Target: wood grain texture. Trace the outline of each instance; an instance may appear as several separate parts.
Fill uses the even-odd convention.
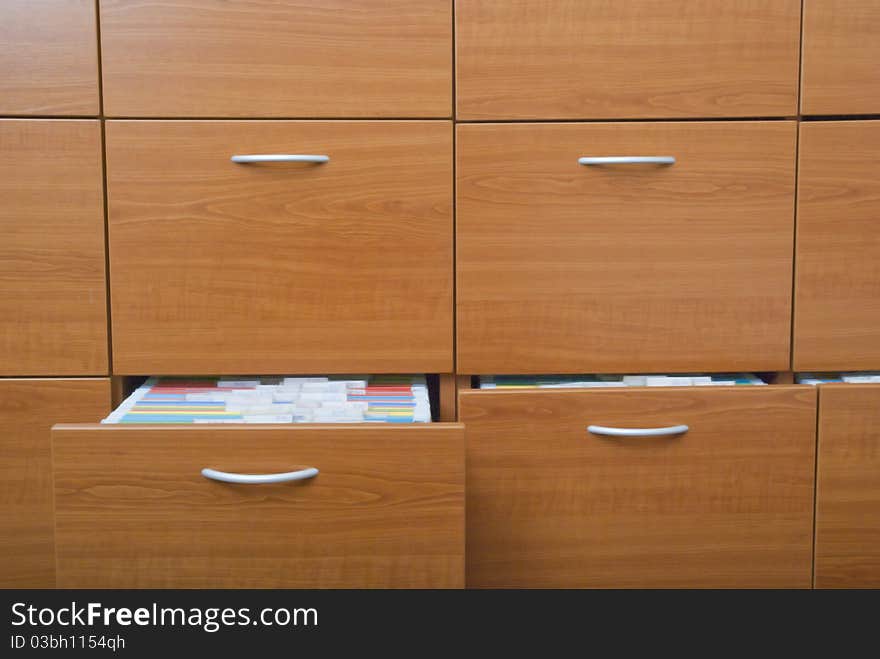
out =
[[[0,379],[0,510],[0,588],[55,588],[54,531],[50,445],[50,427],[57,422],[92,422],[103,418],[111,410],[108,379]]]
[[[805,114],[880,114],[880,0],[804,0],[804,10],[801,112]]]
[[[453,307],[452,130],[450,122],[262,122],[112,121],[107,123],[107,143],[114,368],[115,374],[423,372],[452,372]],[[331,159],[327,164],[288,163],[241,165],[230,162],[230,155],[245,153],[326,153]]]
[[[458,119],[683,118],[789,116],[796,113],[801,0],[629,0],[622,2],[611,0],[456,0],[456,98]]]
[[[578,124],[457,125],[457,371],[464,373],[543,373],[786,370],[789,360],[796,126],[794,122],[693,122]],[[580,166],[579,156],[674,155],[679,160],[673,165]]]
[[[456,374],[440,374],[438,379],[439,383],[439,420],[446,422],[453,422],[457,420],[457,397]]]
[[[2,0],[0,6],[0,115],[97,115],[99,111],[98,72],[98,49],[95,0]]]
[[[460,417],[466,428],[467,460],[467,585],[471,587],[758,587],[809,588],[811,580],[816,391],[806,387],[722,387],[576,391],[460,392]],[[678,437],[610,438],[588,434],[586,426],[594,424],[622,427],[660,427],[684,423],[691,429]]]
[[[821,385],[819,396],[815,584],[816,588],[880,588],[880,385]]]
[[[222,3],[215,0],[172,0],[159,3],[136,0],[101,0],[104,105],[107,116],[180,117],[450,117],[452,112],[451,1],[445,0],[255,0]]]
[[[139,427],[60,426],[53,430],[57,522],[58,578],[59,587],[162,588],[374,588],[462,588],[464,559],[464,466],[463,427],[454,424],[396,427],[369,424],[359,426]],[[230,485],[205,479],[199,474],[204,467],[243,473],[275,473],[310,466],[321,470],[314,479],[297,483],[266,485]]]
[[[29,375],[103,375],[108,373],[102,158],[100,126],[98,120],[0,120],[0,232],[0,376]]]
[[[804,122],[800,130],[793,359],[795,370],[863,370],[880,368],[880,181],[876,173],[876,161],[880,148],[880,121]]]

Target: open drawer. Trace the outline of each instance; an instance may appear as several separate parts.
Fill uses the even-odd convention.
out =
[[[467,584],[472,587],[810,587],[811,579],[816,392],[809,387],[775,386],[741,386],[590,389],[473,390],[460,393],[460,419],[467,428]]]
[[[113,424],[56,425],[52,432],[56,514],[58,586],[64,588],[388,588],[449,588],[464,586],[464,465],[463,426],[451,423],[273,424]]]

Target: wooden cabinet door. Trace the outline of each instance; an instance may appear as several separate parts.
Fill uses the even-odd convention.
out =
[[[880,369],[880,180],[875,172],[877,155],[880,151],[880,121],[842,121],[838,122],[804,122],[800,127],[794,328],[793,362],[796,370],[855,370]]]
[[[816,588],[880,588],[880,385],[821,385],[819,396],[815,576]]]
[[[467,447],[467,586],[535,588],[623,587],[807,588],[811,585],[816,399],[815,389],[796,386],[772,386],[568,391],[466,391],[460,397],[461,421],[465,424]],[[615,437],[597,433],[616,428],[656,429],[687,425],[686,433],[661,436]]]
[[[464,563],[464,464],[463,427],[455,424],[290,425],[286,426],[57,426],[53,431],[59,587],[76,588],[462,588]],[[313,478],[286,483],[236,484],[211,480],[201,474],[204,468],[244,474],[286,473],[311,468],[319,470]]]
[[[787,370],[789,362],[794,207],[795,123],[761,122],[474,124],[457,126],[457,291],[458,371],[464,373],[551,373]],[[675,164],[579,165],[580,157],[675,156]]]
[[[99,111],[98,68],[98,47],[95,0],[3,0],[0,4],[0,109],[0,115],[36,115],[40,116],[77,115],[97,115]]]
[[[215,0],[166,0],[160,3],[137,0],[101,0],[103,87],[105,112],[114,117],[193,117],[366,118],[451,117],[452,97],[452,0],[250,0],[246,2],[219,2]]]
[[[448,122],[110,121],[107,125],[107,151],[114,372],[126,374],[321,373],[452,372],[453,355],[452,125]],[[235,163],[230,156],[245,154],[327,155],[329,162]]]
[[[103,197],[103,180],[100,126],[98,120],[0,120],[0,232],[0,376],[33,375],[101,375],[108,374],[107,307]]]
[[[0,379],[0,507],[3,511],[0,522],[0,588],[55,588],[54,519],[53,515],[50,428],[56,422],[88,422],[103,418],[110,410],[110,388],[108,379]]]
[[[799,39],[801,0],[627,0],[456,0],[456,95],[458,119],[561,119],[686,118],[791,116],[797,113]]]
[[[853,114],[880,114],[880,0],[804,0],[801,113],[814,115]]]

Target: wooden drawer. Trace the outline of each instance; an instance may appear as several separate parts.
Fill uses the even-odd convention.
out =
[[[467,460],[467,585],[471,587],[810,587],[811,579],[816,392],[810,387],[774,386],[567,391],[535,390],[524,392],[465,391],[460,398],[461,419],[466,428]],[[649,437],[609,437],[588,433],[588,425],[630,428],[651,428],[687,424],[686,434]]]
[[[118,374],[413,372],[451,372],[453,327],[452,129],[450,122],[431,122],[108,121],[107,150],[114,370]],[[329,155],[330,162],[239,164],[230,161],[231,155],[280,153]]]
[[[95,0],[2,0],[0,6],[0,115],[97,115],[99,111],[98,76],[98,48]]]
[[[880,588],[880,385],[823,385],[819,387],[819,401],[815,575],[815,586],[819,588]]]
[[[880,114],[880,0],[805,0],[804,5],[803,50],[801,112],[805,114],[823,115],[834,114]]]
[[[457,292],[458,372],[465,373],[665,372],[788,369],[789,360],[796,126],[793,121],[760,122],[458,125],[457,143]],[[579,165],[580,156],[675,156],[676,164]]]
[[[412,427],[367,424],[347,426],[100,426],[56,426],[53,433],[59,587],[132,588],[272,588],[463,587],[464,558],[464,466],[463,427],[451,423]],[[285,472],[314,466],[320,473],[310,480],[272,484],[229,484],[202,477],[202,468],[253,474]]]
[[[452,6],[449,0],[253,0],[247,3],[210,0],[175,0],[158,3],[135,0],[100,0],[104,107],[108,116],[145,117],[450,117],[452,102]]]
[[[57,422],[84,422],[107,415],[110,404],[110,387],[108,379],[0,379],[0,507],[3,511],[0,521],[0,588],[55,588],[55,567],[50,436],[50,427]]]
[[[0,120],[0,232],[0,289],[0,376],[29,375],[102,375],[108,373],[102,158],[100,126],[98,120]]]
[[[665,0],[629,0],[620,3],[607,0],[455,0],[457,118],[462,119],[682,118],[791,116],[797,112],[797,88],[801,0]]]
[[[794,330],[793,360],[796,370],[860,370],[880,368],[880,182],[876,174],[876,159],[880,149],[880,121],[855,121],[851,122],[806,122],[800,128]]]

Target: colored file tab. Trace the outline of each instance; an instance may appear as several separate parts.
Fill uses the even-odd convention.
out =
[[[425,376],[396,375],[390,376],[276,377],[169,378],[151,377],[102,422],[104,423],[140,424],[165,423],[199,424],[204,423],[365,423],[387,422],[394,423],[431,422],[431,412]]]

